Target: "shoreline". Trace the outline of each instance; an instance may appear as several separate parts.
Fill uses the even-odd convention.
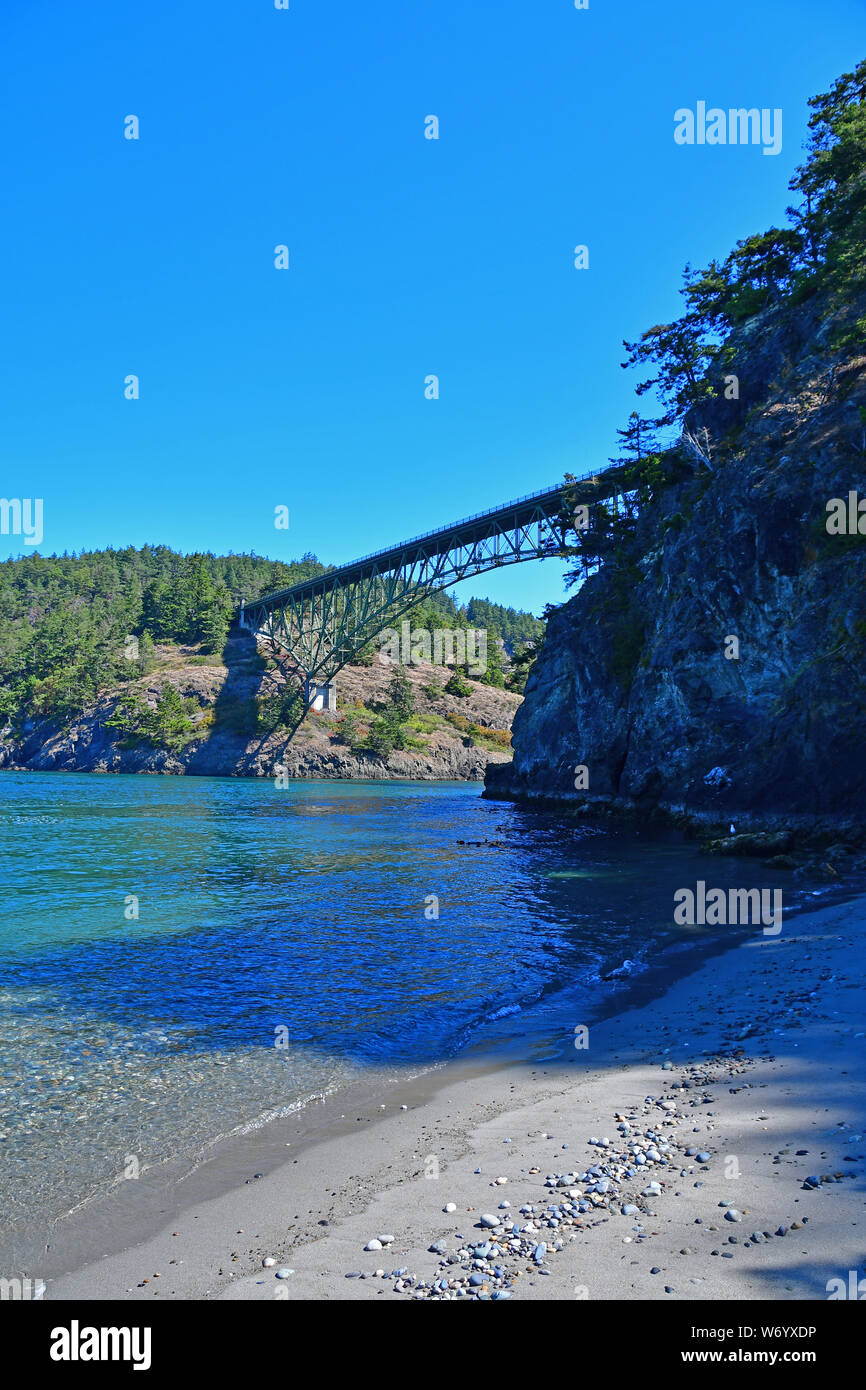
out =
[[[494,1067],[509,1040],[539,1031],[556,1011],[561,1032],[569,1034],[577,1017],[588,1023],[662,991],[708,953],[730,948],[733,933],[684,929],[664,920],[675,885],[703,875],[704,859],[684,852],[680,836],[608,838],[601,830],[576,852],[567,834],[552,844],[524,834],[523,820],[483,804],[476,790],[454,783],[439,783],[431,800],[427,783],[392,786],[294,786],[287,804],[300,821],[285,824],[266,788],[209,780],[203,802],[196,788],[176,781],[158,790],[124,776],[122,788],[102,782],[94,805],[91,784],[69,776],[56,800],[56,782],[40,781],[44,808],[91,834],[94,811],[107,812],[104,834],[118,836],[143,812],[157,831],[180,810],[184,835],[166,847],[193,866],[197,863],[200,804],[217,833],[230,828],[249,851],[261,835],[260,806],[277,817],[277,836],[293,846],[322,841],[322,815],[348,801],[364,811],[357,827],[382,803],[385,829],[403,819],[407,803],[438,808],[443,790],[450,813],[433,821],[430,880],[446,885],[446,902],[473,902],[444,927],[416,928],[410,902],[403,945],[422,972],[445,962],[458,982],[476,960],[467,997],[425,995],[423,1017],[411,998],[396,1005],[403,1023],[390,1037],[366,1039],[366,1028],[314,1003],[321,986],[355,992],[375,1022],[382,969],[371,956],[360,995],[356,967],[334,973],[324,954],[313,982],[310,1040],[299,1037],[282,1060],[271,1049],[272,1022],[285,1017],[282,1004],[269,1005],[253,1028],[246,1013],[223,1033],[235,966],[219,932],[204,937],[206,958],[219,961],[204,997],[176,982],[199,970],[200,945],[188,929],[207,920],[207,911],[188,916],[183,893],[148,905],[147,928],[94,933],[88,914],[68,920],[62,940],[87,944],[71,958],[80,993],[61,978],[58,997],[27,999],[20,1027],[15,1016],[8,1039],[10,1072],[23,1086],[5,1091],[0,1131],[6,1137],[0,1269],[26,1265],[54,1275],[149,1237],[170,1199],[174,1211],[226,1189],[238,1176],[273,1169],[292,1150],[334,1130],[334,1108],[390,1101],[411,1072],[445,1066],[463,1053]],[[298,941],[304,941],[306,905],[266,899],[259,912],[240,888],[228,907],[221,899],[215,916],[252,933],[251,959],[267,969],[287,910]],[[6,913],[14,976],[25,986],[32,977],[27,955],[35,946],[40,985],[53,986],[58,962],[43,958],[42,927],[34,916],[18,924]],[[525,844],[535,846],[530,894],[520,893],[511,914],[509,886],[499,894],[495,850],[505,850],[518,878]],[[341,817],[349,870],[368,853],[366,834],[351,833],[353,817]],[[487,884],[503,919],[490,948],[469,920],[492,924],[490,895],[470,885]],[[788,899],[790,912],[832,900],[836,885],[813,894],[803,885]],[[535,952],[547,952],[547,924],[567,965],[536,967]],[[123,903],[129,876],[115,873],[102,884],[102,896]],[[9,811],[40,809],[20,777]],[[95,964],[117,982],[118,995],[87,983]],[[756,881],[753,865],[723,868],[728,879]],[[414,866],[418,834],[396,841],[395,863],[408,844]],[[280,1123],[286,1142],[247,1138],[252,1129],[274,1136]],[[337,890],[344,925],[354,909]],[[343,933],[351,962],[353,932]],[[787,885],[789,875],[776,873],[770,881]],[[540,918],[528,903],[538,892]],[[248,860],[236,855],[243,879]],[[431,846],[425,831],[421,860]]]
[[[532,1045],[555,1046],[555,1039],[570,1031],[577,1004],[574,987],[559,985],[531,1004],[509,1008],[487,1017],[485,1027],[449,1057],[425,1063],[414,1063],[374,1069],[332,1089],[245,1118],[231,1129],[204,1137],[196,1149],[171,1154],[142,1167],[134,1186],[117,1177],[111,1186],[84,1192],[71,1208],[49,1218],[38,1240],[20,1234],[31,1227],[27,1218],[10,1227],[0,1247],[0,1265],[41,1259],[40,1269],[46,1267],[43,1250],[61,1247],[89,1259],[115,1253],[149,1238],[159,1228],[166,1190],[172,1192],[177,1211],[233,1189],[240,1173],[270,1172],[285,1162],[287,1146],[295,1155],[336,1135],[354,1133],[354,1123],[337,1114],[338,1106],[351,1114],[360,1109],[375,1123],[390,1109],[397,1090],[403,1095],[408,1088],[419,1104],[457,1075],[496,1072],[524,1054],[527,1036]],[[595,980],[596,993],[588,1017],[598,1024],[647,1000],[662,998],[672,982],[699,969],[704,961],[734,948],[732,943],[708,936],[689,945],[670,939],[652,964],[628,961]],[[58,1272],[71,1272],[67,1257]],[[810,911],[805,903],[797,911]],[[46,1266],[55,1269],[53,1257]]]
[[[487,766],[511,760],[510,728],[521,694],[473,680],[460,697],[446,690],[441,668],[425,662],[402,667],[411,697],[400,740],[388,751],[374,752],[364,740],[380,707],[388,706],[393,667],[379,663],[345,665],[340,676],[340,709],[307,709],[298,723],[274,724],[262,718],[262,702],[280,700],[294,688],[286,672],[267,664],[250,637],[231,637],[221,657],[178,643],[157,644],[152,669],[93,697],[78,714],[39,720],[32,726],[0,731],[0,767],[16,771],[57,771],[235,778],[285,777],[291,780],[452,780],[482,782]],[[118,730],[113,722],[133,696],[154,711],[160,692],[169,688],[194,705],[179,742],[161,734]],[[348,734],[344,718],[354,711],[355,731]]]
[[[866,933],[866,896],[795,916],[777,939],[758,936],[711,955],[651,1000],[618,1010],[591,1028],[589,1049],[578,1052],[555,1026],[516,1037],[496,1056],[468,1052],[428,1072],[391,1082],[389,1103],[379,1093],[339,1092],[325,1128],[308,1108],[286,1121],[272,1122],[182,1179],[173,1190],[154,1180],[145,1238],[120,1197],[87,1218],[92,1242],[103,1238],[104,1257],[75,1260],[74,1224],[57,1226],[39,1267],[25,1271],[47,1281],[47,1299],[445,1297],[431,1281],[465,1274],[457,1231],[471,1244],[483,1243],[478,1213],[498,1213],[504,1222],[529,1202],[541,1210],[552,1199],[544,1177],[568,1166],[570,1187],[589,1209],[558,1217],[568,1237],[537,1264],[521,1250],[500,1258],[501,1280],[482,1269],[485,1282],[447,1296],[590,1297],[826,1297],[826,1280],[858,1268],[864,1257],[855,1222],[864,1220],[864,1143],[844,1144],[865,1122],[856,1069],[862,1057],[859,948]],[[658,1097],[688,1094],[671,1089],[704,1056],[714,1057],[713,1109],[702,1107],[694,1139],[712,1153],[706,1166],[683,1155],[685,1131],[663,1124],[678,1136],[671,1161],[657,1165],[660,1194],[643,1198],[640,1184],[625,1178],[596,1207],[581,1174],[599,1155],[585,1140],[600,1134],[612,1141],[605,1160],[616,1171],[617,1114],[630,1113],[633,1133],[663,1123]],[[743,1222],[729,1223],[716,1203],[735,1195]],[[813,1191],[802,1188],[804,1178],[830,1168],[830,1181]],[[795,1011],[788,1033],[773,1033],[784,1008]],[[736,1157],[741,1177],[727,1180],[723,1155]],[[363,1251],[382,1232],[396,1237],[380,1251]],[[827,1098],[835,1100],[820,1123],[813,1116]],[[751,1113],[761,1089],[763,1123]],[[621,1204],[639,1206],[640,1215],[621,1216]],[[273,1276],[283,1264],[296,1271],[281,1281]],[[402,1280],[373,1275],[406,1269]],[[688,1037],[680,1036],[679,1018],[688,1019]],[[559,1228],[537,1226],[548,1240]],[[442,1239],[445,1256],[428,1251]],[[498,1209],[504,1191],[513,1209]],[[838,1126],[840,1142],[824,1133]]]
[[[556,814],[572,820],[626,826],[647,822],[661,828],[679,830],[692,839],[702,837],[708,842],[729,837],[728,826],[736,822],[737,832],[744,840],[761,836],[786,837],[805,850],[814,850],[840,843],[852,853],[866,845],[866,829],[862,820],[852,815],[839,816],[731,807],[723,809],[689,804],[684,801],[642,801],[625,797],[579,794],[560,788],[532,790],[524,785],[498,785],[513,766],[513,760],[490,765],[482,792],[483,799]],[[710,848],[707,853],[731,853],[736,851],[722,851]],[[756,854],[756,850],[742,850],[743,854]]]

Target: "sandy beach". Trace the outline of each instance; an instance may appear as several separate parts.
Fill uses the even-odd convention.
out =
[[[124,1245],[123,1196],[115,1200],[101,1258],[75,1266],[75,1225],[60,1223],[33,1277],[46,1276],[46,1299],[398,1300],[432,1298],[748,1300],[757,1298],[824,1300],[866,1275],[866,1148],[863,1087],[865,898],[797,916],[777,936],[758,933],[681,979],[662,996],[592,1027],[584,1048],[567,1035],[525,1036],[494,1061],[473,1055],[395,1087],[388,1102],[334,1100],[333,1132],[313,1143],[293,1142],[283,1162],[258,1178],[252,1169],[266,1137],[252,1136],[232,1153],[234,1180],[216,1196],[190,1201],[195,1185],[166,1188],[161,1212],[151,1211],[152,1237]]]

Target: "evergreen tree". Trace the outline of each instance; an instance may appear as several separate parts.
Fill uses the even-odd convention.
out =
[[[402,667],[398,665],[394,670],[389,687],[390,713],[395,721],[401,724],[406,722],[414,710],[414,695],[412,685]]]

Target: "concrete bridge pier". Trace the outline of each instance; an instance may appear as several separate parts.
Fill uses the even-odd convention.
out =
[[[336,681],[323,682],[308,678],[306,681],[305,696],[307,707],[316,711],[327,710],[333,712],[337,711],[336,690]]]

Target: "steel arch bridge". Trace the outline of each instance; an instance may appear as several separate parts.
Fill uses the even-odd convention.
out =
[[[240,605],[239,624],[263,641],[286,652],[298,675],[308,682],[328,682],[374,638],[429,594],[491,569],[539,558],[563,556],[567,533],[574,529],[574,508],[614,497],[623,492],[622,468],[610,468],[528,495],[370,555],[289,588]]]

